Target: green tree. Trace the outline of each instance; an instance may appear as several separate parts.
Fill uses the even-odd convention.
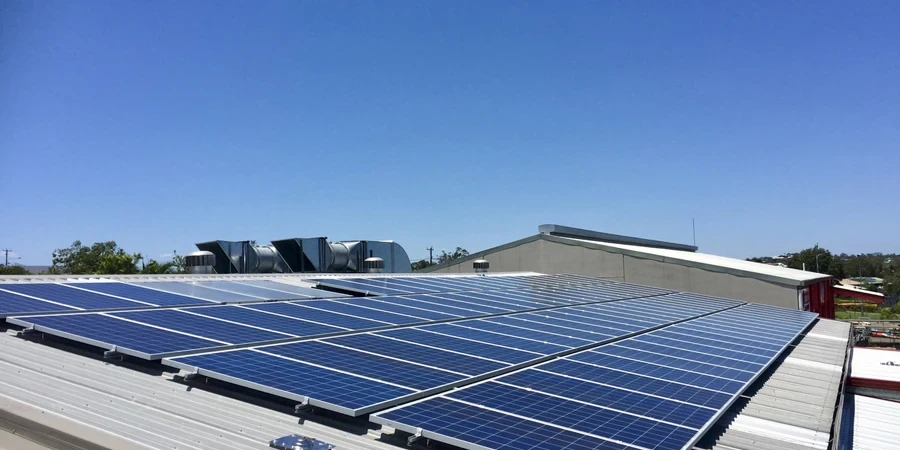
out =
[[[85,246],[79,241],[75,241],[69,248],[57,249],[53,254],[53,264],[50,269],[50,273],[57,274],[131,274],[138,273],[137,262],[140,258],[140,254],[129,254],[117,246],[116,241],[99,242],[89,246]]]
[[[438,263],[441,264],[458,259],[465,257],[469,255],[468,251],[460,247],[456,247],[456,249],[453,253],[449,253],[444,250],[438,258]]]
[[[838,267],[835,262],[835,258],[829,250],[816,246],[806,249],[790,256],[785,263],[788,267],[796,269],[803,269],[805,263],[805,270],[815,272],[829,274],[837,277],[842,272],[842,268]]]
[[[30,275],[31,273],[22,266],[13,264],[11,265],[0,265],[0,275]]]
[[[900,260],[893,258],[890,264],[886,265],[883,272],[884,283],[883,288],[885,295],[895,298],[900,296]],[[900,315],[900,303],[895,308]]]
[[[145,274],[185,273],[184,257],[177,254],[177,251],[173,251],[173,256],[171,261],[165,262],[159,262],[152,259],[147,263],[141,267],[140,273]]]

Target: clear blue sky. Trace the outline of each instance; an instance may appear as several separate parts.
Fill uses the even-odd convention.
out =
[[[478,250],[535,234],[540,223],[554,223],[658,239],[691,242],[691,218],[696,218],[700,251],[738,257],[773,254],[819,244],[838,252],[900,251],[900,2],[548,2],[42,1],[0,1],[0,246],[16,250],[24,264],[49,263],[53,249],[81,241],[116,240],[124,249],[155,257],[173,250],[192,251],[194,242],[215,239],[270,239],[324,235],[334,239],[395,239],[414,257],[427,256],[426,247]]]

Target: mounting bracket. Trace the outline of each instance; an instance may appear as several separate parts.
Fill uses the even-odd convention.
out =
[[[416,433],[409,437],[407,441],[408,442],[408,446],[412,446],[411,445],[422,437],[423,430],[421,428],[417,428]]]
[[[294,410],[295,414],[299,414],[303,412],[310,412],[314,409],[309,403],[309,398],[305,397],[299,404],[295,405]]]
[[[112,350],[104,351],[103,355],[104,359],[111,359],[116,358],[123,359],[124,355],[117,350],[117,346],[113,346]]]

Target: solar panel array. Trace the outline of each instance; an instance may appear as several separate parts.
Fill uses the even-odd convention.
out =
[[[495,315],[635,297],[661,295],[671,291],[656,288],[618,283],[612,284],[604,283],[596,286],[580,285],[562,290],[543,289],[518,291],[427,294],[393,297],[348,298],[180,308],[174,309],[15,317],[6,319],[11,323],[43,332],[85,342],[141,358],[152,359],[220,348],[285,341],[355,332]]]
[[[26,300],[50,304],[67,314],[40,314],[7,318],[8,322],[138,357],[152,359],[205,376],[353,416],[369,414],[372,421],[464,448],[537,449],[676,449],[689,448],[817,316],[809,313],[573,275],[535,276],[404,277],[320,278],[319,286],[376,296],[293,301],[307,294],[330,295],[324,291],[261,280],[250,281],[38,283],[0,284],[0,312],[32,307]]]
[[[576,449],[683,449],[690,448],[728,407],[815,318],[816,314],[754,304],[747,305],[670,326],[553,360],[444,394],[371,415],[373,421],[462,447],[518,450],[567,448]]]
[[[737,301],[679,294],[623,300],[435,324],[277,345],[273,345],[166,359],[164,363],[237,384],[354,416],[368,413],[420,396],[439,391],[607,341],[740,305]],[[651,311],[665,309],[665,313]]]
[[[322,278],[309,281],[317,282],[319,286],[370,295],[399,295],[469,291],[509,290],[559,288],[586,284],[593,285],[612,282],[602,279],[570,274],[559,274],[557,275],[539,275],[495,276],[487,277],[481,276],[393,277]]]
[[[144,308],[250,302],[291,299],[347,297],[342,294],[267,280],[243,281],[155,282],[116,282],[0,283],[0,318],[13,315],[43,313],[59,313],[83,311],[105,311]]]

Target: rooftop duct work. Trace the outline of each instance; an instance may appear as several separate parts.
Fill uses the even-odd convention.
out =
[[[351,241],[329,242],[325,236],[314,238],[295,238],[272,241],[272,245],[257,245],[252,241],[230,241],[218,240],[195,244],[201,250],[211,252],[214,256],[216,273],[224,274],[231,273],[354,273],[368,271],[363,262],[368,258],[375,257],[383,259],[383,271],[391,273],[411,273],[410,259],[402,246],[392,241]]]
[[[382,259],[384,263],[384,271],[391,273],[406,273],[411,272],[410,261],[406,252],[400,245],[393,241],[344,241],[329,243],[325,237],[317,238],[296,238],[272,241],[272,245],[276,248],[292,271],[296,273],[346,273],[365,272],[364,261],[370,257],[377,257]]]
[[[199,250],[185,256],[184,262],[187,272],[193,274],[212,274],[215,264],[215,256],[212,252]]]
[[[217,240],[196,244],[198,249],[210,252],[215,255],[215,271],[220,274],[237,273],[283,273],[292,272],[274,246],[260,246],[251,241],[231,241]]]

